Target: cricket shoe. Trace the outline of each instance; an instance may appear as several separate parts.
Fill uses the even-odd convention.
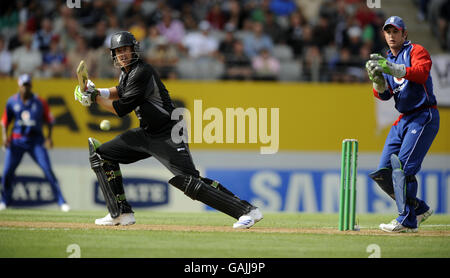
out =
[[[70,210],[70,206],[67,204],[65,203],[60,206],[61,211],[65,212],[69,212]]]
[[[412,228],[406,227],[402,225],[395,219],[388,224],[384,224],[384,223],[379,225],[379,228],[384,231],[388,232],[401,233],[414,233],[418,232],[418,228]]]
[[[4,202],[0,202],[0,211],[3,210],[7,209],[6,208],[6,204]]]
[[[233,228],[238,229],[243,229],[252,227],[253,225],[263,219],[263,215],[262,214],[258,208],[255,208],[248,213],[240,217],[237,222],[233,224]]]
[[[417,224],[418,226],[429,218],[434,212],[431,208],[429,210],[422,214],[416,216],[417,222]]]
[[[123,225],[123,226],[135,224],[136,222],[134,217],[134,213],[122,213],[124,214],[120,214],[117,218],[112,218],[110,214],[107,215],[103,218],[96,219],[95,222],[96,225],[106,226],[110,226]]]

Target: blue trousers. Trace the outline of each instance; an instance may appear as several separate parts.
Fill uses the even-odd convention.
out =
[[[9,205],[11,201],[12,185],[15,176],[15,172],[25,153],[29,153],[32,158],[40,167],[43,170],[45,177],[50,183],[52,190],[56,197],[59,206],[66,203],[61,191],[58,181],[53,172],[47,150],[45,148],[41,142],[26,144],[16,142],[13,140],[9,148],[6,149],[2,182],[3,189],[2,194],[2,199],[5,204]]]
[[[405,176],[412,176],[417,174],[421,168],[422,163],[432,143],[438,132],[440,119],[438,110],[434,108],[429,108],[410,114],[404,115],[392,126],[385,143],[378,168],[391,168],[390,158],[391,154],[396,154],[401,161]],[[412,200],[416,200],[417,207],[407,203],[405,212],[396,219],[404,226],[416,229],[417,225],[416,216],[427,211],[429,207],[425,202],[417,198],[417,190],[418,186],[417,181],[411,181],[406,184],[406,198]]]

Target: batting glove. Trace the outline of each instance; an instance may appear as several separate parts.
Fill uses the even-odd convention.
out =
[[[404,64],[398,64],[390,62],[385,58],[379,54],[372,54],[371,53],[369,62],[373,63],[375,66],[374,70],[377,71],[382,71],[382,72],[393,76],[397,78],[403,78],[406,74],[406,68]]]
[[[97,94],[98,96],[99,94],[99,90],[98,90],[94,87],[89,87],[88,85],[88,88],[86,92],[85,93],[90,99],[91,103],[95,103],[96,101]]]
[[[77,85],[75,88],[74,92],[74,96],[75,100],[79,101],[82,105],[87,107],[91,105],[94,101],[95,103],[95,96],[96,96],[95,92],[89,92],[90,88],[86,93],[82,92],[81,93],[80,87]]]
[[[92,82],[89,78],[86,84],[87,90],[91,89],[95,89],[96,87],[94,83],[95,82]]]

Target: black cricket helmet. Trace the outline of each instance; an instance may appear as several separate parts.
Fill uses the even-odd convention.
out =
[[[112,58],[114,62],[114,65],[117,66],[121,67],[117,60],[115,50],[118,48],[126,46],[131,46],[133,50],[132,51],[133,56],[130,61],[130,63],[126,66],[130,65],[135,62],[139,59],[139,43],[135,38],[133,34],[127,31],[120,31],[115,33],[111,36],[110,45],[110,49]]]

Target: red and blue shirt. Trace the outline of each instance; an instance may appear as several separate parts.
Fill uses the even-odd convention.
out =
[[[48,105],[45,100],[34,94],[24,103],[20,97],[20,93],[17,93],[8,99],[6,106],[1,119],[1,123],[7,128],[12,121],[13,123],[12,133],[10,139],[15,140],[19,140],[23,142],[31,142],[44,140],[42,128],[44,123],[50,124],[54,124],[54,119],[51,113]]]
[[[437,106],[436,98],[433,92],[433,85],[430,71],[432,65],[432,61],[428,52],[423,46],[406,41],[397,56],[394,56],[390,50],[387,53],[387,60],[393,63],[406,65],[406,74],[403,78],[399,79],[387,74],[383,74],[388,84],[388,89],[379,94],[374,88],[374,96],[382,100],[389,100],[393,95],[395,102],[395,108],[401,113],[410,113],[419,110],[423,108]]]

